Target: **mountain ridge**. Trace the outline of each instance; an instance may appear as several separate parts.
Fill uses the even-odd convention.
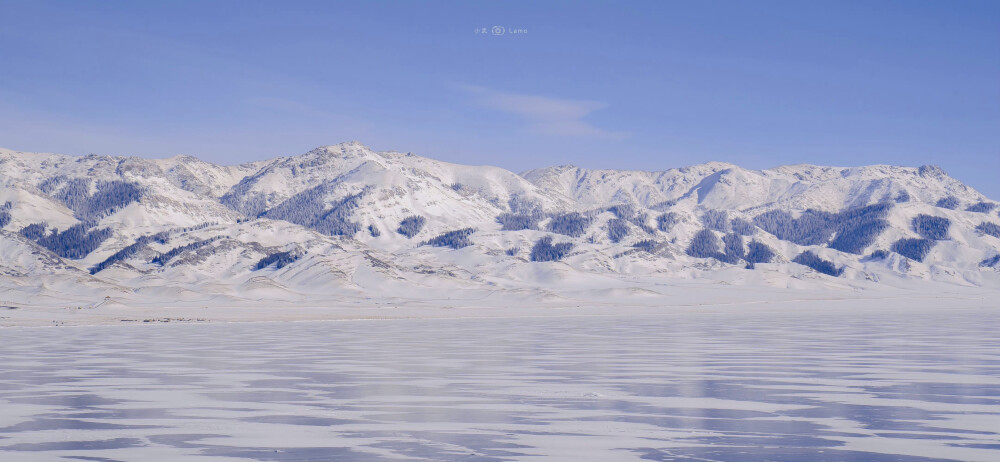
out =
[[[997,265],[988,263],[1000,252],[997,203],[933,166],[827,167],[801,164],[754,171],[719,161],[653,172],[556,166],[514,173],[498,167],[461,165],[394,151],[375,152],[357,141],[319,147],[304,153],[226,167],[188,156],[154,159],[90,155],[79,157],[0,150],[0,241],[4,296],[17,303],[75,304],[107,291],[131,303],[216,297],[234,305],[278,299],[329,300],[355,298],[435,299],[441,291],[507,297],[513,300],[573,299],[583,292],[654,294],[662,284],[696,281],[778,288],[807,287],[819,290],[874,290],[879,287],[910,288],[930,282],[951,287],[1000,288]],[[943,229],[929,239],[917,222],[924,215]],[[164,264],[153,261],[172,252],[177,255]]]

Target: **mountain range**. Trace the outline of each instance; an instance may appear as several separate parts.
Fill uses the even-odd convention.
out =
[[[937,290],[980,293],[1000,288],[1000,218],[997,203],[933,166],[907,167],[878,165],[852,168],[794,165],[755,171],[719,161],[659,171],[594,170],[570,166],[541,168],[517,174],[497,167],[458,165],[400,152],[376,152],[358,142],[321,147],[304,154],[232,166],[217,165],[186,156],[158,159],[89,155],[80,157],[0,150],[0,305],[15,306],[181,305],[427,303],[443,304],[632,303],[696,299],[686,287],[735,299],[766,290],[843,292]]]

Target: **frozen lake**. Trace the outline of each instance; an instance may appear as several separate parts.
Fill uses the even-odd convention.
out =
[[[921,461],[930,460],[1000,460],[1000,313],[980,310],[913,314],[759,313],[725,312],[635,316],[221,324],[176,324],[0,329],[0,460],[134,461],[181,460],[307,461],[454,460],[696,460],[700,461],[805,460]]]

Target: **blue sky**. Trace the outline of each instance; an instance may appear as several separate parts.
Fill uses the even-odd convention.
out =
[[[907,165],[937,164],[994,199],[1000,196],[1000,1],[570,2],[531,1],[473,2],[152,2],[57,2],[0,0],[0,146],[18,150],[162,157],[185,153],[215,162],[232,163],[301,153],[320,145],[356,139],[379,150],[394,149],[460,163],[497,165],[516,171],[550,165],[657,170],[719,159],[755,169],[797,162],[847,166],[880,163]],[[494,25],[505,28],[504,35],[492,35]]]

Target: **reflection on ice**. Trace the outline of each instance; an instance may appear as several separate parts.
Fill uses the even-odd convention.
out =
[[[0,460],[400,460],[687,460],[1000,460],[1000,337],[995,332],[1000,314],[980,313],[955,312],[909,316],[747,313],[646,316],[186,325],[149,325],[3,330],[0,342]]]

